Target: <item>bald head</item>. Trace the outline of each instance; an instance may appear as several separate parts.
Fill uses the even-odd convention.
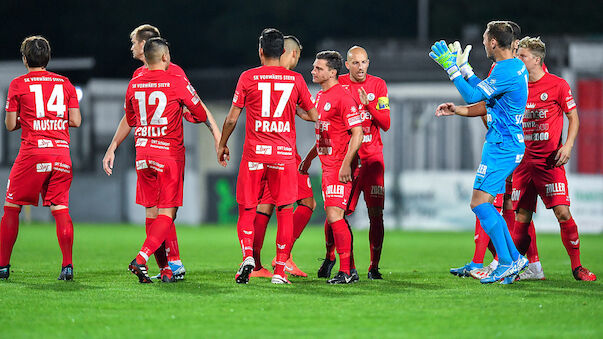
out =
[[[362,82],[366,80],[366,76],[369,64],[368,54],[365,49],[359,46],[353,46],[348,50],[347,55],[347,59],[345,63],[346,67],[349,71],[350,77],[352,81],[357,82]]]

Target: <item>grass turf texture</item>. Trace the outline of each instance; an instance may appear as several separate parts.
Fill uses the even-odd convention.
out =
[[[448,273],[449,268],[463,265],[473,253],[472,233],[434,233],[387,231],[381,268],[385,281],[369,281],[366,277],[368,262],[368,232],[355,231],[355,254],[361,281],[349,286],[331,286],[315,276],[324,252],[322,228],[308,227],[294,248],[294,261],[311,276],[307,278],[291,278],[292,286],[272,285],[268,279],[252,278],[248,285],[235,285],[234,274],[241,259],[234,226],[192,228],[180,227],[178,231],[181,255],[187,271],[186,280],[175,284],[139,284],[136,277],[126,270],[143,241],[144,228],[124,225],[76,225],[74,250],[75,280],[70,282],[56,280],[60,270],[60,254],[53,225],[22,225],[13,253],[11,278],[0,282],[0,318],[3,324],[0,337],[156,337],[167,336],[190,337],[246,336],[257,337],[282,335],[309,337],[419,337],[432,336],[463,337],[511,335],[515,337],[602,337],[603,331],[602,282],[577,282],[571,275],[568,257],[558,234],[543,234],[538,236],[540,254],[547,280],[522,282],[507,286],[498,284],[482,285],[476,280],[457,278]],[[582,235],[582,263],[603,279],[603,235]],[[263,263],[268,266],[274,255],[275,227],[270,226],[263,252]],[[159,271],[152,258],[149,265],[151,275]]]

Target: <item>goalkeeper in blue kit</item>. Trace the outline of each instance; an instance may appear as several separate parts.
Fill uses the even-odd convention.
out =
[[[459,57],[464,58],[463,63],[457,64],[457,52],[451,52],[444,41],[436,42],[432,47],[431,58],[444,68],[468,106],[456,106],[452,103],[441,104],[436,111],[436,116],[458,115],[470,117],[486,115],[488,130],[482,152],[482,158],[475,177],[471,202],[471,207],[485,231],[491,238],[499,258],[499,265],[490,275],[480,280],[483,283],[492,283],[500,280],[504,283],[513,283],[516,275],[527,266],[528,260],[517,251],[504,220],[493,205],[494,197],[499,193],[504,192],[505,180],[521,162],[525,148],[522,126],[522,120],[528,96],[527,71],[522,61],[513,57],[512,50],[513,33],[512,28],[506,21],[495,21],[488,24],[483,36],[483,43],[488,57],[497,63],[490,74],[483,82],[474,75],[467,61],[467,53],[460,53]]]

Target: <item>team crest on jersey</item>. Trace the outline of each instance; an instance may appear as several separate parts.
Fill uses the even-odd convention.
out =
[[[373,93],[368,93],[367,98],[369,101],[373,101],[375,98],[375,94]]]
[[[329,111],[331,107],[331,104],[328,102],[327,102],[324,107],[324,111]]]
[[[545,92],[540,95],[540,99],[543,101],[546,101],[548,98],[548,94]]]

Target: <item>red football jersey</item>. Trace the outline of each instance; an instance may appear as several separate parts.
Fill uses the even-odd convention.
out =
[[[339,170],[347,152],[351,135],[348,131],[355,126],[361,126],[362,119],[355,102],[353,98],[348,91],[343,88],[340,84],[337,84],[325,91],[318,91],[316,98],[316,106],[318,113],[318,120],[315,127],[317,141],[316,146],[322,164],[323,172],[328,171]]]
[[[136,150],[138,154],[145,154],[177,157],[183,159],[185,150],[183,143],[183,106],[187,107],[198,122],[206,121],[206,114],[200,99],[192,86],[183,77],[171,74],[162,70],[153,70],[145,73],[131,80],[127,88],[125,104],[126,116],[129,126],[135,127]]]
[[[383,154],[383,145],[380,134],[380,127],[374,121],[375,117],[369,112],[369,107],[361,103],[358,91],[361,87],[366,91],[369,104],[377,109],[380,114],[389,116],[390,112],[388,95],[385,81],[378,77],[367,74],[365,81],[360,83],[351,81],[349,73],[339,77],[339,83],[350,92],[356,103],[362,119],[363,137],[363,141],[357,155],[362,159],[366,159],[372,156]]]
[[[10,83],[6,107],[6,112],[17,112],[22,131],[21,136],[22,141],[20,150],[36,153],[68,153],[70,139],[69,132],[69,123],[68,108],[79,108],[76,91],[74,87],[66,77],[47,71],[37,71],[28,73],[16,78]]]
[[[301,74],[278,66],[261,66],[243,72],[239,79],[233,99],[233,105],[246,110],[246,133],[242,159],[246,161],[266,163],[295,163],[296,143],[295,116],[298,104],[305,112],[313,107],[312,97]]]
[[[190,82],[186,75],[181,67],[175,64],[170,62],[170,63],[166,73],[176,75],[183,77],[188,82]],[[145,64],[134,71],[132,78],[134,78],[143,74],[147,72],[148,68]]]
[[[546,157],[558,149],[561,144],[564,117],[563,112],[567,113],[577,107],[568,84],[564,79],[546,72],[543,77],[537,81],[533,82],[528,82],[528,99],[524,115],[523,122],[524,137],[526,146],[525,157]]]

